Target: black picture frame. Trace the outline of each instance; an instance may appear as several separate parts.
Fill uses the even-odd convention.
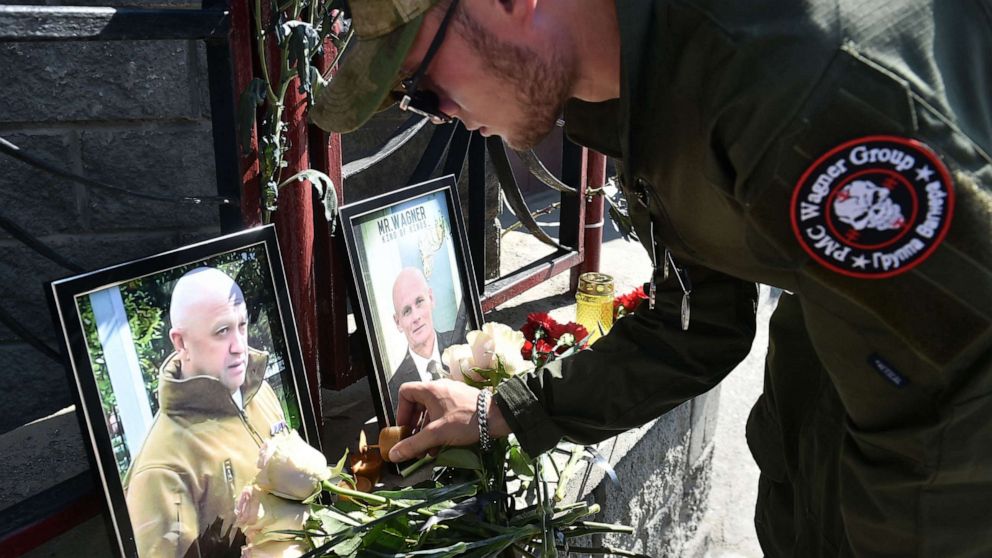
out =
[[[254,432],[258,445],[231,443],[229,447],[244,447],[248,455],[233,455],[241,449],[219,450],[218,462],[204,465],[229,480],[227,489],[238,492],[255,477],[236,472],[231,460],[257,460],[258,447],[266,437],[287,426],[295,429],[311,445],[320,450],[320,436],[308,386],[296,327],[274,226],[267,225],[48,283],[46,289],[56,328],[61,334],[66,368],[93,471],[103,489],[117,554],[141,558],[124,479],[142,455],[146,437],[156,436],[155,423],[170,421],[159,417],[158,383],[160,371],[151,369],[156,359],[170,348],[168,308],[162,306],[180,277],[193,269],[212,267],[233,279],[243,294],[247,316],[244,365],[233,365],[246,389],[236,388],[242,402],[233,408]],[[130,505],[147,504],[144,494],[131,493]],[[270,420],[258,421],[257,409],[265,403]],[[162,360],[169,363],[178,353],[173,352]],[[233,495],[229,505],[233,513]]]
[[[396,296],[401,274],[407,277],[416,268],[428,284],[434,305],[431,318],[436,335],[434,356],[439,356],[447,346],[465,343],[466,332],[482,327],[483,315],[454,176],[448,175],[343,206],[340,210],[341,227],[352,271],[357,301],[352,305],[358,326],[365,329],[372,363],[369,377],[380,425],[391,426],[396,424],[396,390],[401,378],[416,377],[411,365],[420,369],[423,362],[412,363],[411,336],[397,318]]]

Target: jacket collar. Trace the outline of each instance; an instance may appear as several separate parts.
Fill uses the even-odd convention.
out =
[[[239,410],[229,392],[218,379],[207,376],[197,376],[185,379],[181,378],[181,360],[174,351],[161,366],[159,376],[159,396],[160,410],[170,416],[191,414],[237,415]],[[246,406],[261,387],[268,359],[268,353],[250,348],[245,381],[240,389]]]

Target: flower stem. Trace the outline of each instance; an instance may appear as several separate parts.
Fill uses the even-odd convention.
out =
[[[324,489],[336,494],[349,497],[349,498],[363,500],[370,503],[378,505],[388,504],[391,502],[388,498],[343,487],[327,481],[323,481],[322,485]]]
[[[412,474],[418,470],[424,465],[433,461],[434,461],[435,457],[428,454],[418,460],[409,466],[401,470],[399,474],[405,478]]]

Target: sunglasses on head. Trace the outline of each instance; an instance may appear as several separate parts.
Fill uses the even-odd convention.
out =
[[[402,90],[393,93],[394,97],[399,101],[399,109],[426,117],[435,125],[450,123],[454,119],[439,110],[440,101],[436,93],[431,91],[418,89],[419,83],[426,73],[427,69],[445,37],[448,26],[452,18],[459,0],[452,0],[438,29],[423,59],[414,74],[400,83]]]

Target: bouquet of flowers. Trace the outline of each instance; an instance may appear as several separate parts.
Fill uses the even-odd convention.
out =
[[[524,340],[521,350],[521,356],[538,368],[559,357],[565,357],[579,350],[586,348],[590,334],[585,327],[575,322],[561,324],[546,313],[530,313],[521,331]]]
[[[538,457],[528,456],[513,437],[496,441],[492,450],[484,453],[477,448],[443,448],[434,456],[428,455],[406,469],[405,474],[429,464],[442,469],[446,474],[428,482],[398,490],[363,491],[361,479],[378,475],[381,457],[372,457],[374,446],[360,447],[359,455],[351,459],[351,472],[346,471],[346,457],[330,468],[322,455],[293,433],[278,434],[260,452],[258,477],[243,491],[237,502],[238,521],[248,540],[243,557],[355,557],[359,556],[445,558],[461,555],[481,558],[491,556],[555,557],[561,552],[631,556],[641,555],[608,547],[577,547],[571,542],[577,537],[606,533],[633,533],[632,528],[589,521],[599,510],[598,504],[564,502],[565,486],[585,460],[602,465],[602,458],[587,448],[566,444]],[[497,389],[504,380],[533,368],[533,362],[523,358],[524,335],[504,325],[492,323],[468,334],[468,344],[449,347],[442,357],[452,378],[476,386]],[[388,447],[405,432],[394,426],[382,431],[378,450],[388,455]],[[563,458],[555,460],[550,453],[561,453]]]

